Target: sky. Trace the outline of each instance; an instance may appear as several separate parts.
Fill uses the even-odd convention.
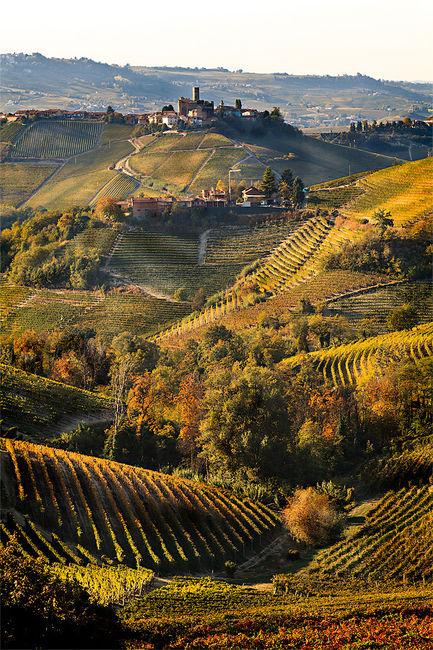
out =
[[[361,3],[344,0],[245,0],[236,2],[230,0],[202,3],[174,0],[151,2],[144,0],[129,0],[123,4],[120,0],[76,0],[72,2],[20,0],[19,8],[12,2],[3,3],[0,32],[1,52],[39,52],[44,55],[64,58],[83,57],[109,63],[151,66],[219,67],[252,72],[286,72],[290,74],[367,74],[376,78],[399,80],[433,80],[433,51],[432,44],[433,2],[426,0],[365,0]],[[23,17],[18,23],[17,12]]]

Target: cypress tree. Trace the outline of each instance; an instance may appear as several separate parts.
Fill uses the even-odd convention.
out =
[[[270,166],[268,166],[264,172],[263,179],[260,185],[260,190],[264,193],[267,198],[271,197],[276,191],[276,183],[274,174],[273,174]]]

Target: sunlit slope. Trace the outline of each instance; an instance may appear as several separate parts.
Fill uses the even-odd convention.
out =
[[[294,368],[301,366],[307,358],[314,363],[318,371],[322,373],[325,379],[330,381],[336,386],[356,385],[360,380],[373,377],[392,361],[411,361],[417,365],[423,358],[433,357],[433,323],[429,322],[409,330],[404,330],[381,335],[334,347],[328,348],[307,354],[302,354],[287,358],[281,364]]]
[[[433,208],[433,158],[427,158],[417,161],[408,163],[380,171],[370,175],[356,183],[357,187],[363,191],[342,208],[345,214],[359,218],[370,218],[378,208],[390,211],[396,225],[415,220],[431,212]]]
[[[74,155],[80,154],[96,147],[98,143],[104,126],[102,122],[94,121],[52,120],[41,120],[31,124],[19,133],[15,139],[9,156],[14,159],[65,159]]]
[[[433,493],[430,485],[403,488],[397,492],[391,491],[367,514],[364,524],[349,538],[319,553],[312,569],[328,576],[355,577],[389,581],[407,579],[411,581],[420,580],[431,582],[433,578]]]
[[[48,209],[67,208],[73,205],[87,205],[105,183],[117,177],[118,173],[108,168],[134,149],[129,142],[116,142],[110,145],[104,145],[92,151],[73,158],[66,163],[25,205],[33,208],[44,207]]]
[[[267,535],[273,533],[279,524],[278,517],[265,506],[225,495],[220,489],[127,465],[24,442],[12,442],[7,439],[4,443],[5,452],[3,476],[13,481],[14,489],[8,492],[8,507],[30,515],[31,520],[56,535],[65,542],[82,546],[99,557],[104,556],[131,565],[173,571],[221,566],[227,559],[240,559]]]

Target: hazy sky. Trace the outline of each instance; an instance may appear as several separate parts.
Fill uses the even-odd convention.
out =
[[[2,52],[39,52],[47,56],[66,57],[87,57],[104,62],[136,65],[159,66],[223,67],[258,72],[286,72],[296,74],[353,74],[358,72],[385,79],[433,80],[432,49],[433,1],[425,0],[365,0],[361,2],[341,0],[275,0],[271,1],[259,0],[196,2],[170,0],[148,2],[144,0],[75,0],[68,2],[45,0],[22,0],[18,3],[4,2],[0,31]]]

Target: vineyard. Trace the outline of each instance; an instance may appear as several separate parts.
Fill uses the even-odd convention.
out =
[[[358,294],[330,301],[328,305],[327,313],[331,316],[340,315],[360,331],[368,321],[368,328],[376,333],[382,333],[386,331],[386,318],[389,313],[407,302],[410,295],[414,296],[417,312],[422,324],[433,320],[433,306],[431,302],[430,282],[407,282],[403,284],[398,283]]]
[[[0,174],[0,199],[3,204],[15,207],[27,200],[30,196],[57,168],[55,164],[41,163],[8,163],[1,163]]]
[[[160,571],[195,571],[208,567],[219,567],[228,559],[239,560],[274,533],[279,525],[279,519],[270,509],[262,505],[239,499],[216,488],[143,469],[30,443],[6,440],[3,444],[7,454],[3,474],[13,479],[15,487],[13,496],[9,490],[5,506],[29,515],[34,524],[50,531],[63,547],[73,545],[71,553],[76,555],[82,549],[101,560],[102,555],[134,568],[142,566]],[[43,541],[35,541],[25,549],[35,555],[44,555]]]
[[[34,208],[44,207],[48,209],[57,209],[68,208],[72,205],[87,205],[97,193],[107,182],[116,177],[118,173],[108,168],[133,150],[132,144],[120,141],[107,145],[100,146],[94,150],[72,158],[66,162],[56,174],[27,202],[26,206]]]
[[[118,199],[124,199],[134,192],[140,187],[140,183],[132,177],[123,173],[119,173],[101,188],[88,204],[92,207],[94,207],[99,199],[108,196]]]
[[[368,512],[364,524],[349,538],[319,553],[311,570],[320,572],[325,575],[337,575],[341,577],[347,574],[357,577],[369,577],[370,579],[423,581],[431,583],[433,579],[432,549],[433,539],[432,535],[433,525],[433,490],[431,484],[420,487],[403,488],[397,492],[392,491],[386,494],[376,506]]]
[[[344,386],[355,385],[362,379],[375,376],[384,367],[394,360],[399,361],[405,360],[412,361],[416,366],[423,359],[433,356],[433,322],[415,327],[411,330],[406,330],[389,333],[318,351],[309,353],[307,357],[315,363],[317,371],[322,373],[325,380],[330,382],[335,386]],[[305,359],[305,354],[286,358],[282,363],[293,368],[299,367]]]
[[[80,422],[110,420],[111,416],[111,404],[107,398],[33,374],[25,372],[7,364],[0,364],[2,376],[2,393],[1,397],[2,423],[4,427],[17,427],[20,431],[42,439],[55,436],[65,431],[75,428]]]
[[[400,225],[418,218],[430,212],[433,208],[432,197],[432,180],[433,162],[432,158],[427,158],[417,161],[411,162],[374,173],[357,182],[357,186],[363,192],[344,207],[344,212],[351,216],[362,218],[371,218],[376,209],[382,209],[390,211],[396,225]]]
[[[347,229],[334,227],[333,222],[323,217],[313,217],[295,229],[290,228],[291,234],[266,257],[259,262],[230,288],[226,288],[218,302],[207,307],[199,314],[195,313],[190,317],[159,335],[158,340],[184,333],[214,322],[237,310],[254,305],[259,295],[270,298],[308,281],[319,273],[321,260],[333,249],[353,236]]]
[[[90,121],[50,120],[45,121],[41,120],[30,125],[16,137],[11,155],[15,159],[65,159],[85,152],[97,146],[103,129],[103,122]]]
[[[137,232],[125,233],[118,242],[114,250],[108,267],[109,271],[118,276],[129,278],[135,283],[152,293],[157,292],[162,296],[171,295],[179,288],[183,288],[188,292],[188,296],[191,300],[195,293],[202,286],[208,296],[228,284],[242,267],[242,263],[208,267],[198,264],[198,239],[192,236],[170,235],[159,233],[141,231]]]

